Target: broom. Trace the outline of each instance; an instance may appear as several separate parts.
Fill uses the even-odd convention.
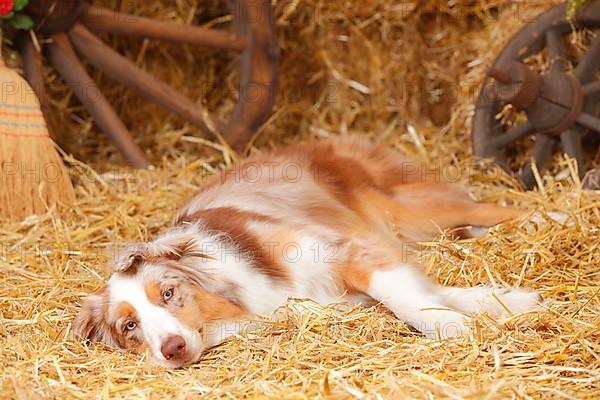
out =
[[[59,204],[72,204],[75,199],[74,191],[68,172],[59,155],[55,144],[49,135],[39,102],[32,89],[22,77],[4,64],[1,53],[2,37],[0,30],[0,217],[18,221],[29,215],[45,213],[52,207]]]

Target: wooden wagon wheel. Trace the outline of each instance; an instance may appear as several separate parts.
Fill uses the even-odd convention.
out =
[[[107,135],[129,163],[138,167],[148,167],[149,163],[143,151],[133,140],[128,131],[107,100],[101,93],[92,99],[85,93],[85,89],[93,85],[93,81],[79,60],[79,56],[114,79],[131,86],[147,98],[188,121],[207,134],[214,134],[215,129],[236,149],[240,151],[270,114],[274,99],[274,92],[277,80],[279,51],[271,6],[268,0],[230,0],[228,5],[233,15],[235,33],[153,20],[100,8],[77,0],[32,0],[27,7],[27,13],[35,19],[35,32],[53,39],[44,48],[44,53],[55,69],[72,88],[79,101],[83,104],[101,130]],[[150,38],[173,43],[203,46],[241,52],[240,92],[238,101],[229,122],[224,122],[212,117],[209,122],[204,119],[197,104],[166,84],[159,81],[105,44],[95,34],[97,32]],[[17,39],[24,63],[25,76],[42,102],[42,109],[47,109],[41,66],[41,56],[34,46],[31,35],[23,34]]]
[[[532,157],[540,171],[553,154],[558,142],[562,143],[564,152],[577,159],[580,176],[584,174],[583,166],[582,141],[589,132],[600,133],[599,103],[600,97],[600,82],[596,78],[600,63],[600,33],[592,42],[580,62],[571,69],[565,54],[564,36],[576,30],[600,28],[600,2],[595,2],[579,10],[572,20],[566,20],[566,5],[560,5],[545,12],[517,33],[495,61],[489,71],[478,99],[472,129],[473,150],[476,156],[493,158],[500,166],[510,171],[504,150],[519,139],[535,135]],[[525,113],[527,120],[506,130],[496,116],[507,103]],[[541,75],[524,64],[525,59],[540,52],[546,48],[550,64],[549,71]],[[527,187],[531,188],[535,182],[531,163],[526,163],[520,174],[520,178]]]

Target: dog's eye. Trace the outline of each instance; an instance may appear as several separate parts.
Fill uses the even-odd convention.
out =
[[[169,290],[164,291],[163,296],[163,300],[166,302],[172,299],[173,295],[173,288],[167,289]]]
[[[125,327],[127,331],[131,331],[135,329],[137,327],[137,323],[134,321],[128,321]]]

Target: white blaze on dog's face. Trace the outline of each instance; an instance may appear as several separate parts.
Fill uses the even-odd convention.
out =
[[[75,322],[74,330],[77,337],[95,342],[103,342],[112,346],[138,353],[149,352],[156,361],[168,367],[177,367],[197,361],[205,349],[218,343],[223,334],[219,330],[225,322],[239,321],[245,312],[240,306],[218,294],[205,290],[199,281],[194,268],[190,268],[189,260],[183,258],[176,260],[153,256],[149,261],[136,261],[133,266],[113,274],[107,285],[100,293],[87,297],[81,311]]]

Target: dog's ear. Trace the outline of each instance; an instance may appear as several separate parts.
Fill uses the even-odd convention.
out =
[[[185,258],[198,258],[209,259],[213,258],[203,253],[197,241],[195,232],[187,232],[171,231],[151,242],[145,243],[132,243],[117,252],[113,266],[112,271],[117,272],[136,271],[137,267],[143,262],[158,262],[166,260],[179,261]]]
[[[137,268],[139,264],[150,257],[150,253],[146,244],[144,243],[133,243],[124,248],[116,250],[114,260],[112,266],[112,273],[121,272],[125,272]]]
[[[199,247],[197,241],[197,232],[193,231],[179,231],[175,230],[167,233],[158,238],[154,241],[146,244],[146,255],[152,257],[160,257],[162,258],[176,261],[186,257],[199,257],[204,255],[199,251]]]
[[[105,289],[97,294],[89,295],[84,299],[81,310],[75,319],[73,326],[73,334],[77,340],[84,340],[92,342],[104,342],[110,345],[110,338],[108,326],[105,313],[107,302],[107,290]]]

